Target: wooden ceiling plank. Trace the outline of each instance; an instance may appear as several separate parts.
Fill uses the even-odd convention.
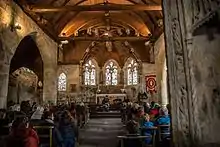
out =
[[[30,9],[31,11],[40,13],[41,12],[61,12],[76,11],[80,12],[85,11],[161,11],[162,9],[161,5],[142,5],[144,4],[129,5],[111,4],[108,4],[104,5],[92,5],[86,6],[88,5],[78,6],[64,6],[60,7],[46,6],[31,6]]]

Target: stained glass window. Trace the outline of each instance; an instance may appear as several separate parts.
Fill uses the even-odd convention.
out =
[[[138,66],[137,62],[132,59],[133,60],[130,60],[128,65],[127,68],[127,81],[128,85],[134,85],[138,84]]]
[[[106,76],[106,85],[117,85],[117,81],[118,83],[117,78],[117,72],[118,74],[117,66],[111,61],[106,67],[106,74],[105,72]]]
[[[90,59],[85,65],[84,68],[84,84],[87,85],[96,85],[96,73],[95,66]]]
[[[61,73],[58,78],[58,91],[66,91],[67,83],[67,78],[65,73]]]

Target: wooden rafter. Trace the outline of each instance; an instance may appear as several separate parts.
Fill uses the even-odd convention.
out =
[[[64,16],[67,14],[65,12],[61,14],[55,22],[56,25],[58,23],[62,20],[60,19],[64,19]],[[76,6],[86,1],[87,0],[82,0],[77,3],[74,5]],[[62,5],[64,6],[71,0],[66,0],[64,4]],[[74,16],[77,16],[78,13],[75,13]]]
[[[111,4],[106,4],[104,5],[91,5],[73,6],[63,6],[59,7],[47,6],[30,6],[30,9],[31,11],[40,13],[41,12],[57,12],[74,11],[79,11],[77,12],[86,11],[161,11],[162,9],[161,5],[145,5],[141,4],[131,5]]]

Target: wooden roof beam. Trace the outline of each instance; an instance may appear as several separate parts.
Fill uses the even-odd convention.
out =
[[[42,12],[57,12],[74,11],[78,12],[85,11],[161,11],[162,9],[161,5],[146,5],[140,4],[130,5],[112,4],[104,4],[102,5],[91,5],[73,6],[57,6],[59,7],[51,6],[38,6],[34,5],[29,7],[30,11],[41,13]]]
[[[69,41],[73,40],[74,41],[97,41],[101,42],[110,41],[147,41],[151,39],[148,37],[59,37],[59,40],[62,41],[67,41],[65,40]]]

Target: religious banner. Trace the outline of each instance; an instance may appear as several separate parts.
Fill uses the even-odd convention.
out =
[[[146,87],[146,91],[150,93],[156,93],[156,75],[147,75],[146,77],[145,75]]]

